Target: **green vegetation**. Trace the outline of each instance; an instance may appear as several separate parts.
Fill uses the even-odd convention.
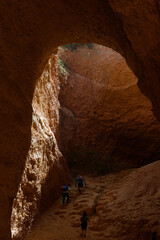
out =
[[[60,73],[65,76],[68,76],[69,72],[67,71],[71,71],[71,69],[67,63],[61,59],[61,52],[65,50],[66,49],[70,49],[71,51],[75,51],[76,49],[80,47],[84,47],[86,46],[90,49],[92,49],[94,45],[93,43],[74,43],[70,44],[64,45],[58,48],[58,62]]]
[[[69,73],[68,72],[68,70],[72,70],[71,69],[65,61],[63,61],[58,55],[58,63],[61,74],[65,75],[66,77]]]
[[[86,43],[88,44],[84,43],[73,43],[71,44],[63,45],[64,48],[67,48],[71,50],[72,51],[78,50],[77,49],[77,48],[86,46],[90,49],[92,49],[94,45],[94,43]]]

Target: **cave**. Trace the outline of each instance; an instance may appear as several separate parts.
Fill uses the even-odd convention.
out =
[[[149,172],[153,166],[147,165],[155,161],[157,167],[160,152],[157,148],[159,141],[159,134],[160,128],[159,123],[153,114],[152,106],[148,98],[141,93],[137,85],[138,80],[129,67],[123,57],[112,49],[92,43],[86,44],[80,42],[59,47],[51,56],[41,77],[37,82],[33,96],[32,105],[33,110],[31,132],[31,142],[26,161],[21,183],[13,203],[11,223],[12,240],[19,240],[28,236],[26,240],[38,239],[52,235],[58,239],[64,238],[63,231],[58,230],[61,225],[58,219],[65,222],[68,213],[70,218],[68,229],[71,227],[72,238],[77,237],[72,233],[79,224],[79,216],[85,209],[92,220],[90,224],[90,235],[95,239],[111,238],[111,232],[116,239],[121,234],[123,227],[125,236],[135,239],[152,234],[146,229],[150,224],[152,231],[157,230],[158,220],[158,206],[156,202],[159,196],[154,186],[157,176],[157,172],[150,183],[150,177],[154,174]],[[67,214],[66,205],[61,205],[61,186],[66,184],[70,182],[73,190],[71,208]],[[84,193],[77,197],[77,191],[74,187],[74,180],[79,173],[84,174],[87,184]],[[46,233],[45,227],[48,211],[52,217]],[[124,217],[123,221],[118,221],[116,213],[119,209],[118,218]],[[144,217],[147,217],[140,229],[139,228]],[[123,203],[127,210],[124,215]],[[144,178],[144,173],[148,175],[148,179]],[[127,219],[129,211],[131,220]],[[105,226],[108,220],[110,227]],[[135,223],[131,222],[134,215]],[[139,217],[139,207],[142,211]],[[134,230],[127,231],[132,226]],[[146,215],[147,207],[150,211]],[[154,218],[149,215],[156,214]],[[116,225],[116,231],[112,228]],[[113,204],[109,206],[112,199]],[[100,222],[102,218],[105,223]],[[93,181],[95,186],[91,186]],[[141,202],[143,198],[143,206]]]
[[[125,58],[128,65],[138,79],[137,85],[141,91],[152,102],[151,110],[159,122],[160,118],[159,106],[160,102],[160,97],[159,93],[160,85],[159,81],[160,77],[159,66],[160,68],[160,27],[160,6],[159,1],[155,0],[147,1],[118,1],[114,0],[102,1],[95,0],[82,2],[76,1],[63,1],[65,0],[53,1],[44,0],[36,1],[10,1],[1,1],[0,12],[1,23],[0,28],[1,32],[0,43],[1,50],[0,57],[0,89],[1,95],[0,108],[1,114],[0,121],[1,131],[0,140],[1,146],[0,159],[0,230],[0,239],[7,240],[11,239],[11,215],[13,202],[16,197],[21,181],[27,178],[31,181],[35,181],[35,176],[29,171],[25,171],[25,167],[28,163],[28,158],[31,158],[31,165],[27,167],[30,171],[30,166],[41,166],[44,178],[38,187],[36,187],[26,183],[21,185],[21,190],[27,194],[27,201],[30,202],[37,198],[41,203],[39,208],[43,208],[43,202],[57,197],[59,193],[55,186],[57,186],[55,179],[57,179],[59,186],[70,179],[67,165],[63,156],[57,146],[59,139],[59,135],[57,123],[57,112],[56,107],[53,112],[46,111],[44,116],[54,116],[55,128],[51,128],[52,123],[49,123],[49,127],[54,134],[47,131],[48,123],[40,118],[39,109],[32,107],[32,100],[36,102],[41,101],[37,96],[38,86],[46,81],[41,77],[43,72],[51,76],[53,73],[53,81],[55,84],[50,84],[55,97],[59,89],[56,85],[56,71],[49,73],[45,70],[49,59],[51,66],[52,63],[56,69],[56,56],[57,47],[71,43],[96,43],[111,48],[119,53]],[[152,163],[145,166],[143,170],[139,170],[139,176],[140,182],[144,182],[142,176],[146,177],[147,181],[145,187],[150,190],[146,193],[155,196],[158,203],[158,178],[159,168],[158,161],[153,163],[151,159],[145,157],[142,162],[138,161],[139,166],[147,163]],[[44,152],[47,159],[43,165],[43,159],[32,151],[33,144],[37,141],[37,151]],[[37,130],[36,141],[32,136],[36,128],[42,130],[43,136],[47,136],[45,142]],[[158,223],[154,215],[151,226],[148,222],[148,228],[155,229]],[[138,238],[144,238],[149,236],[147,231]],[[47,195],[49,190],[55,188],[54,194]],[[51,136],[53,144],[49,145],[47,141]],[[143,189],[139,189],[139,195],[137,192],[137,197],[143,193]],[[146,220],[141,219],[141,227]],[[41,198],[39,199],[40,188],[42,191]],[[153,161],[158,160],[155,154]],[[131,178],[137,179],[134,173]],[[47,85],[42,91],[47,91]],[[137,189],[132,184],[131,189]],[[157,151],[160,149],[157,143]],[[48,99],[43,99],[45,103]],[[128,192],[124,188],[123,192]],[[48,195],[48,200],[44,199]],[[53,53],[52,60],[50,58]],[[56,106],[56,98],[54,104]],[[137,188],[141,186],[137,184]],[[42,103],[41,108],[44,107]],[[53,174],[55,177],[53,181]]]

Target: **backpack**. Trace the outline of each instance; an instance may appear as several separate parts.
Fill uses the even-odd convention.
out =
[[[83,183],[83,177],[80,176],[79,178],[79,182]]]
[[[64,186],[62,189],[64,192],[68,190],[68,186]]]

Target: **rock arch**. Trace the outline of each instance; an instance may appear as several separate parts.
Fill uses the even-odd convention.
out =
[[[1,214],[0,227],[1,231],[0,238],[6,240],[10,239],[10,216],[12,203],[16,193],[22,174],[26,157],[29,147],[31,134],[30,130],[32,109],[31,105],[35,84],[52,52],[57,46],[73,42],[95,42],[106,46],[111,47],[121,53],[126,59],[130,67],[137,76],[139,80],[139,87],[151,100],[153,104],[155,113],[159,118],[159,111],[160,97],[159,93],[160,85],[159,81],[160,75],[159,69],[160,65],[160,10],[159,1],[154,0],[132,1],[123,0],[119,1],[115,0],[102,1],[96,0],[77,1],[67,0],[51,1],[47,0],[29,1],[8,1],[2,0],[0,9],[1,29],[0,47],[1,49],[0,66],[1,72],[0,90],[1,94],[1,118],[0,122],[1,130],[0,143],[1,141],[0,164],[1,173],[0,176],[0,216]]]

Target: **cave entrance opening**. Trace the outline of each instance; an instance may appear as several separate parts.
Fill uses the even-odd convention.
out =
[[[138,80],[126,63],[125,59],[118,53],[112,49],[96,44],[85,44],[75,43],[59,47],[58,52],[58,59],[60,74],[60,91],[59,96],[60,106],[60,144],[61,150],[67,161],[70,169],[78,168],[82,171],[96,172],[100,174],[141,166],[158,159],[160,154],[156,146],[158,142],[153,146],[152,142],[156,141],[155,134],[160,131],[159,124],[153,115],[150,101],[141,93],[137,85]],[[146,130],[152,121],[156,124],[153,135]]]
[[[81,173],[86,175],[91,173],[99,177],[99,187],[92,179],[86,178],[90,185],[95,184],[100,194],[95,196],[101,197],[102,191],[106,182],[114,180],[114,178],[105,178],[106,174],[119,171],[130,168],[137,167],[149,162],[150,154],[154,149],[147,148],[156,136],[144,135],[149,118],[151,122],[155,120],[151,111],[151,105],[147,98],[143,96],[137,86],[137,79],[128,66],[123,57],[112,49],[99,45],[91,43],[87,44],[74,43],[61,46],[52,56],[41,78],[37,83],[32,103],[33,107],[32,128],[32,141],[24,172],[17,196],[15,200],[12,215],[12,234],[14,237],[23,235],[31,226],[39,209],[50,205],[54,199],[59,196],[61,185],[66,184],[69,180],[69,172],[65,160],[66,158],[71,174],[74,175]],[[155,131],[158,136],[160,132],[155,122]],[[93,212],[95,212],[95,206],[93,206]],[[144,125],[144,118],[147,119]]]

